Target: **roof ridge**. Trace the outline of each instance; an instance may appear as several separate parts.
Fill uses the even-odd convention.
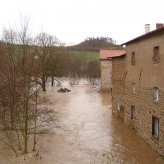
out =
[[[164,26],[158,29],[156,29],[145,34],[139,36],[131,40],[129,40],[129,41],[122,44],[120,46],[126,45],[133,42],[144,39],[145,38],[155,34],[159,32],[164,31]]]

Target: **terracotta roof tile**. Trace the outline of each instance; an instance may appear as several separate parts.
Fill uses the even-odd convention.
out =
[[[125,50],[100,50],[100,60],[107,60],[109,58],[120,56],[124,55],[126,52]]]

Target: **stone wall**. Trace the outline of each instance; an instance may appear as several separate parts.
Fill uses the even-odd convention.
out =
[[[113,59],[113,73],[112,77],[113,85],[113,113],[123,118],[125,124],[135,129],[138,134],[149,144],[150,144],[153,149],[157,150],[160,154],[164,155],[164,76],[163,72],[164,68],[164,48],[163,44],[164,38],[164,33],[159,35],[155,35],[146,39],[127,45],[126,49],[127,51],[125,63],[119,58]],[[160,60],[159,64],[153,64],[153,51],[155,46],[159,46]],[[159,133],[158,137],[153,135],[153,117],[158,118],[159,122]],[[159,101],[154,101],[153,88],[158,86],[159,90]],[[134,65],[131,64],[131,58],[134,51],[136,60]],[[124,73],[124,77],[122,76]]]
[[[112,68],[112,64],[111,60],[100,60],[101,64],[101,90],[104,91],[110,91],[110,90],[112,87],[111,74]]]
[[[122,57],[116,57],[112,59],[112,85],[113,83],[112,98],[113,114],[120,116],[123,120],[124,118],[124,107],[125,109],[123,99],[124,95],[125,97],[124,91],[125,93],[125,56],[120,56]]]
[[[126,48],[127,52],[127,57],[126,66],[127,74],[125,80],[125,97],[124,95],[125,109],[124,122],[135,129],[139,135],[143,137],[153,148],[159,152],[164,155],[164,76],[163,72],[164,68],[164,44],[163,46],[164,38],[164,34],[163,32],[144,39],[140,41],[129,44]],[[158,137],[153,136],[153,117],[159,118],[159,133]],[[154,47],[159,46],[159,55],[160,59],[159,63],[154,63],[153,59],[154,51]],[[154,86],[159,88],[159,101],[155,101],[153,95],[153,90]],[[135,118],[131,120],[131,109],[133,105],[135,108]],[[132,54],[135,51],[135,64],[131,64]],[[133,85],[135,82],[135,92],[133,92]]]
[[[164,91],[160,89],[160,98],[158,102],[156,102],[153,98],[153,90],[152,88],[139,85],[136,85],[136,89],[135,93],[133,93],[132,84],[127,82],[126,84],[125,91],[125,95],[123,99],[122,97],[122,102],[124,102],[125,109],[124,118],[124,123],[135,129],[140,136],[144,138],[146,142],[150,144],[153,148],[154,149],[158,151],[159,153],[164,155],[164,105]],[[158,118],[159,118],[159,138],[155,138],[152,134],[152,117],[154,116]],[[135,106],[135,118],[131,120],[131,106]]]
[[[164,154],[164,99],[164,90],[160,90],[159,99],[158,103],[155,101],[153,97],[153,88],[151,87],[147,87],[143,86],[139,83],[135,84],[135,90],[132,82],[125,81],[127,74],[125,64],[126,64],[126,60],[123,56],[118,58],[114,58],[112,61],[112,65],[113,69],[112,74],[113,89],[112,94],[112,98],[113,114],[123,119],[124,123],[130,127],[136,130],[136,131],[141,137],[145,139],[145,141],[151,145],[153,149],[157,150],[160,154]],[[152,134],[152,117],[154,116],[158,118],[159,118],[159,139],[155,138]],[[135,115],[133,119],[131,117],[131,107],[134,106],[135,108]]]

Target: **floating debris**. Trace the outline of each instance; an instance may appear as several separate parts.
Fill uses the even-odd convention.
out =
[[[56,92],[63,92],[61,93],[70,92],[72,91],[66,88],[62,88],[60,89]]]

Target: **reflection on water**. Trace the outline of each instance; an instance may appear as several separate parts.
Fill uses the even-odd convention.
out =
[[[42,134],[38,139],[42,144],[42,150],[43,148],[41,159],[29,158],[25,163],[36,164],[97,164],[118,163],[137,164],[135,163],[144,164],[149,164],[162,163],[162,159],[139,137],[138,137],[133,129],[129,129],[123,125],[122,121],[116,118],[112,115],[111,96],[107,93],[101,93],[97,88],[93,88],[83,83],[78,86],[72,87],[70,93],[59,93],[56,91],[60,88],[49,88],[44,96],[49,100],[46,102],[48,106],[58,112],[59,126],[54,128],[50,130],[48,134]],[[15,163],[19,163],[19,159],[15,159]]]

